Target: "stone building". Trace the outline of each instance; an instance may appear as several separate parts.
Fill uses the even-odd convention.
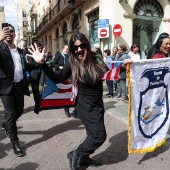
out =
[[[136,44],[140,47],[141,53],[141,58],[146,58],[147,53],[149,48],[156,40],[160,33],[165,32],[170,33],[170,0],[46,0],[42,1],[40,0],[36,0],[34,6],[37,17],[34,17],[36,25],[36,29],[32,35],[32,40],[41,42],[45,46],[47,50],[52,52],[52,54],[55,54],[56,50],[60,50],[64,44],[67,44],[73,32],[81,32],[85,34],[89,39],[92,47],[95,43],[99,43],[102,51],[107,48],[111,49],[115,46],[119,46],[121,44],[125,44],[129,49],[132,44]],[[101,20],[105,21],[106,20],[109,22],[108,27],[109,27],[107,33],[101,39],[99,34],[101,33],[98,24]],[[122,27],[122,32],[120,36],[116,37],[113,33],[113,27],[118,24]]]

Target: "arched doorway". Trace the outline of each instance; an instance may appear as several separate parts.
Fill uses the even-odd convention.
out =
[[[57,47],[56,45],[57,50],[55,51],[59,51],[60,50],[59,37],[59,29],[57,27],[56,34],[56,41]]]
[[[74,16],[72,27],[73,33],[79,33],[79,27],[78,29],[79,25],[79,19],[77,15],[75,15],[75,18]]]
[[[64,45],[68,44],[68,38],[67,34],[68,28],[67,27],[67,23],[65,21],[63,28],[63,35],[64,41]]]
[[[141,58],[146,58],[147,54],[148,51],[151,46],[151,45],[155,43],[159,35],[162,31],[162,20],[164,13],[162,7],[159,3],[158,1],[152,0],[139,0],[136,4],[133,11],[136,15],[136,17],[133,22],[133,44],[138,44],[140,47],[141,54]]]

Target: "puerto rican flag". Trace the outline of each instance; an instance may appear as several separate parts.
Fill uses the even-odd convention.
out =
[[[108,72],[103,75],[102,75],[100,79],[103,80],[113,80],[118,81],[119,80],[119,76],[121,65],[121,63],[124,61],[113,61],[112,63],[112,67]]]
[[[67,81],[63,83],[60,83],[54,84],[47,76],[45,77],[44,88],[42,92],[42,98],[40,108],[42,110],[49,109],[60,108],[69,107],[73,107],[75,103],[74,104],[74,100],[71,100],[71,99],[73,95],[72,93],[73,89],[73,84]]]

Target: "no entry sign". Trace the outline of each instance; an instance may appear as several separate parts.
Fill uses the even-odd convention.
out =
[[[98,28],[98,38],[108,38],[109,36],[109,27],[105,27],[107,28]]]
[[[113,33],[115,37],[119,37],[122,33],[122,29],[121,25],[117,24],[113,27]]]
[[[98,38],[108,38],[109,36],[109,19],[102,19],[98,20]]]
[[[107,33],[107,30],[105,29],[101,29],[100,32],[100,36],[102,37],[106,37]]]

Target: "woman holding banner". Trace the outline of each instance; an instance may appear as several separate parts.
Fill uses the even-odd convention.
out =
[[[37,47],[32,47],[30,51],[32,55],[28,55],[34,58],[36,62],[42,64],[42,69],[51,80],[55,83],[62,82],[71,76],[72,83],[78,85],[78,95],[76,98],[76,106],[75,108],[80,118],[86,129],[87,135],[86,139],[73,151],[69,152],[67,156],[68,156],[70,167],[73,170],[77,170],[79,165],[81,166],[88,165],[98,166],[101,165],[100,161],[93,160],[89,156],[98,148],[103,144],[106,139],[106,132],[104,122],[104,106],[102,96],[103,98],[103,81],[99,78],[109,69],[105,65],[103,61],[99,60],[95,53],[90,50],[90,44],[84,34],[79,33],[73,34],[70,40],[69,45],[69,61],[67,61],[60,73],[57,74],[50,69],[44,62],[44,49],[42,53],[38,53]]]

